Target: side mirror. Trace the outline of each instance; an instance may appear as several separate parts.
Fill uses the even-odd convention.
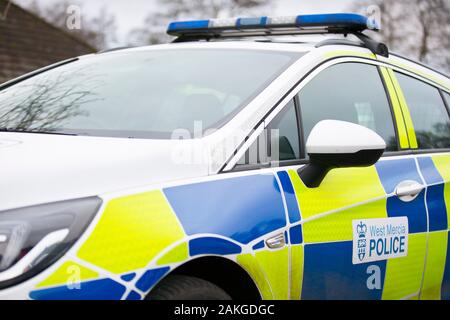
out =
[[[329,171],[335,168],[362,167],[367,167],[375,164],[380,158],[386,148],[386,143],[377,133],[363,126],[348,122],[333,120],[325,120],[318,123],[312,130],[306,144],[306,150],[310,158],[310,163],[304,166],[298,170],[298,174],[306,186],[310,188],[315,188],[319,186]]]

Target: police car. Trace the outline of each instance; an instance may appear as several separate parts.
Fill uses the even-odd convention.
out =
[[[353,13],[173,22],[167,32],[177,38],[173,43],[148,47],[115,50],[64,61],[1,85],[0,99],[0,299],[450,299],[449,219],[450,215],[450,79],[443,74],[389,52],[387,47],[364,34],[379,29],[373,20]]]

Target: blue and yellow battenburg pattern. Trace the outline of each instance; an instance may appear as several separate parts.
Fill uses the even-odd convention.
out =
[[[76,258],[65,262],[29,294],[31,299],[142,299],[157,282],[181,264],[201,256],[223,256],[234,261],[250,274],[264,299],[450,299],[450,255],[448,251],[450,204],[450,154],[411,158],[382,160],[374,167],[332,170],[319,188],[309,189],[304,186],[295,170],[228,178],[167,188],[115,199],[108,203],[96,227],[78,250]],[[407,216],[409,223],[409,245],[407,257],[356,265],[352,265],[352,220],[359,219],[384,218]],[[395,187],[404,180],[414,180],[428,186],[412,203],[401,202],[394,194]],[[376,265],[381,273],[381,288],[370,291],[366,285],[368,265]],[[263,241],[276,233],[285,233],[288,245],[278,250],[269,250]],[[79,288],[75,290],[69,286],[71,270],[78,271]]]

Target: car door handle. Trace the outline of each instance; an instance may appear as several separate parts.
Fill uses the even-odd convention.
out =
[[[421,192],[421,191],[425,189],[425,186],[415,181],[402,181],[396,188],[395,192],[398,198],[403,201],[406,202],[410,202],[414,200]]]

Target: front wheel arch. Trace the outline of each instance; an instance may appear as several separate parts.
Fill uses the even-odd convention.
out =
[[[212,256],[214,257],[203,257],[192,260],[176,268],[166,276],[175,275],[193,277],[205,280],[217,286],[225,291],[234,300],[261,300],[261,295],[255,283],[247,272],[235,262],[229,259],[222,257]],[[159,282],[163,283],[164,279]]]

